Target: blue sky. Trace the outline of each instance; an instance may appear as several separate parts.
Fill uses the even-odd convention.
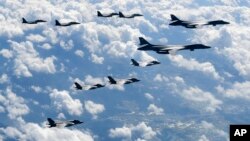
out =
[[[56,140],[60,140],[133,141],[162,141],[166,140],[173,141],[225,141],[229,140],[228,131],[229,124],[246,124],[250,122],[248,105],[250,98],[249,87],[250,89],[250,73],[249,56],[250,52],[249,27],[250,3],[246,1],[232,0],[209,0],[205,2],[200,0],[159,1],[141,0],[135,1],[131,0],[85,1],[81,0],[73,1],[18,1],[2,1],[0,8],[0,61],[1,65],[0,70],[0,140]],[[138,51],[138,40],[140,36],[155,44],[185,44],[200,43],[211,46],[210,50],[180,51],[175,55],[160,55],[153,52]],[[169,27],[170,14],[174,14],[184,20],[213,20],[222,19],[230,22],[230,25],[212,27],[208,26],[195,29],[187,29],[183,27]],[[141,80],[140,82],[124,86],[111,86],[91,91],[75,91],[72,82],[77,81],[82,84],[107,83],[107,75],[122,79],[135,77]],[[84,121],[84,124],[70,128],[46,128],[46,117],[59,120],[78,119]],[[140,13],[145,16],[132,19],[106,18],[97,18],[96,13],[97,9],[104,13],[121,11],[127,14]],[[130,58],[143,62],[158,60],[162,64],[149,67],[140,68],[130,65]],[[68,27],[54,27],[54,19],[64,22],[76,21],[82,24]],[[21,23],[22,16],[28,20],[39,19],[47,20],[47,23],[35,25],[25,25]]]

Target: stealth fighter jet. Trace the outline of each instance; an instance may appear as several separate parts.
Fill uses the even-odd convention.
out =
[[[81,86],[79,83],[75,82],[74,83],[76,90],[93,90],[99,88],[105,87],[105,85],[99,84],[91,85],[87,85]]]
[[[220,25],[229,24],[231,23],[222,20],[218,20],[203,22],[199,22],[185,21],[181,20],[174,15],[172,14],[170,15],[171,17],[171,23],[168,25],[175,26],[183,26],[187,28],[195,28],[206,25],[214,25],[212,26]]]
[[[159,54],[172,54],[174,55],[177,51],[182,50],[187,50],[194,51],[196,49],[206,49],[211,48],[210,46],[206,46],[202,44],[198,44],[184,45],[165,45],[167,46],[161,45],[155,45],[151,44],[142,37],[139,37],[140,45],[139,43],[140,47],[139,46],[138,50],[147,51],[154,51]]]
[[[100,17],[111,17],[116,15],[120,15],[117,13],[113,13],[107,14],[103,14],[99,11],[97,11],[97,16]]]
[[[119,85],[134,83],[134,82],[138,82],[141,81],[135,78],[123,79],[115,80],[113,77],[109,76],[108,75],[109,83],[112,84],[121,84]]]
[[[58,26],[69,26],[79,24],[81,23],[76,22],[62,23],[61,23],[57,20],[55,20],[55,25]]]
[[[42,20],[41,20],[28,21],[24,18],[22,18],[22,23],[27,24],[34,24],[46,22],[48,21]]]
[[[50,118],[47,118],[48,123],[49,127],[49,128],[54,127],[68,127],[73,126],[79,124],[81,124],[84,123],[78,120],[61,121],[56,121],[56,122]]]
[[[150,66],[159,64],[161,63],[157,61],[153,61],[142,63],[140,63],[133,59],[131,59],[132,64],[131,62],[131,64],[135,66],[142,67]]]
[[[127,16],[126,16],[121,12],[119,12],[119,17],[122,18],[132,18],[142,16],[144,15],[138,14],[134,14]]]

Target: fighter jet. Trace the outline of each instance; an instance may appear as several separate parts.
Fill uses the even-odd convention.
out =
[[[226,24],[230,24],[231,23],[222,20],[218,20],[205,22],[197,22],[185,21],[181,20],[174,15],[172,14],[170,15],[171,17],[171,23],[168,25],[175,26],[183,26],[187,28],[195,28],[206,25],[213,25],[213,26]]]
[[[74,83],[76,90],[93,90],[99,88],[105,87],[105,85],[99,84],[91,85],[87,85],[81,86],[79,83],[75,82]]]
[[[62,23],[61,23],[57,20],[55,20],[55,26],[69,26],[79,24],[81,23],[76,22]]]
[[[123,84],[121,85],[126,84],[128,84],[136,82],[137,82],[141,81],[135,78],[123,79],[116,80],[110,76],[108,76],[109,82],[111,84]]]
[[[119,12],[119,17],[122,18],[132,18],[140,16],[144,16],[140,14],[133,14],[129,16],[125,16],[122,12]]]
[[[177,51],[182,50],[187,50],[194,51],[196,49],[206,49],[211,48],[210,46],[206,46],[202,44],[183,45],[165,45],[167,46],[161,45],[155,45],[151,44],[142,37],[139,37],[140,45],[139,43],[140,47],[139,46],[138,50],[149,51],[154,51],[159,54],[172,54],[174,55]]]
[[[61,121],[58,121],[56,122],[50,118],[47,118],[48,123],[49,127],[49,128],[54,127],[67,127],[74,126],[75,125],[85,123],[78,120]]]
[[[120,15],[117,13],[113,13],[107,14],[103,14],[99,11],[97,11],[97,16],[100,17],[111,17],[116,15]]]
[[[44,20],[38,20],[32,21],[28,21],[24,18],[22,18],[22,23],[27,24],[36,24],[42,22],[48,22]]]
[[[144,63],[141,63],[141,64],[136,61],[137,60],[131,59],[132,65],[140,67],[144,67],[149,66],[160,64],[160,62],[156,61],[152,61]]]

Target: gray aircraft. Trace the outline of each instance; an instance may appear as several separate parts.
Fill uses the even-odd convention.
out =
[[[116,15],[120,15],[117,13],[113,13],[107,14],[103,14],[99,11],[97,11],[97,16],[100,17],[111,17]]]
[[[69,26],[79,24],[81,23],[76,22],[62,23],[61,23],[57,20],[55,20],[55,26]]]
[[[195,28],[206,25],[214,25],[212,26],[220,25],[229,24],[231,23],[222,20],[218,20],[203,22],[199,22],[185,21],[181,20],[174,15],[172,14],[170,15],[171,17],[171,23],[168,25],[175,26],[183,26],[187,28]]]
[[[165,45],[167,46],[161,45],[155,45],[151,44],[142,37],[139,37],[140,45],[139,43],[140,47],[139,46],[138,50],[147,51],[154,51],[159,54],[172,54],[174,55],[177,51],[182,50],[187,50],[194,51],[196,49],[206,49],[211,48],[210,46],[206,46],[202,44],[198,44],[184,45]]]
[[[81,86],[79,83],[75,82],[74,83],[76,90],[93,90],[99,88],[105,87],[105,85],[99,84],[91,85],[87,85]]]
[[[131,64],[135,66],[142,67],[150,66],[159,64],[161,63],[157,61],[153,61],[140,63],[133,59],[131,59],[132,64],[131,62]]]
[[[24,18],[22,18],[22,23],[27,24],[35,24],[44,22],[48,22],[47,21],[43,20],[41,20],[28,21]]]
[[[85,123],[78,120],[61,121],[56,121],[56,122],[50,118],[47,118],[48,124],[46,125],[49,125],[49,128],[54,127],[70,127],[75,125]]]
[[[138,82],[141,81],[135,78],[123,79],[116,80],[110,76],[108,76],[109,82],[111,84],[121,84],[119,85],[134,83],[134,82]]]
[[[119,12],[119,17],[122,18],[132,18],[142,16],[144,15],[138,14],[134,14],[127,16],[126,16],[121,12]]]

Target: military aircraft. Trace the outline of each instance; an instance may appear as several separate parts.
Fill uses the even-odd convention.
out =
[[[149,66],[160,64],[160,62],[156,61],[152,61],[144,63],[140,63],[133,59],[131,59],[132,65],[140,67],[144,67]]]
[[[111,17],[116,15],[120,15],[117,13],[113,13],[107,14],[103,14],[99,11],[97,11],[97,16],[100,17]]]
[[[22,18],[22,23],[27,24],[35,24],[43,22],[48,22],[44,20],[38,20],[32,21],[28,21],[24,18]]]
[[[181,20],[174,15],[172,14],[170,15],[171,17],[171,23],[168,25],[175,26],[183,26],[187,28],[195,28],[206,25],[213,25],[213,26],[226,24],[230,24],[231,23],[222,20],[218,20],[203,22],[199,22],[185,21]]]
[[[48,124],[46,125],[49,125],[49,128],[54,127],[67,127],[74,126],[75,125],[85,123],[78,120],[61,121],[58,121],[56,122],[50,118],[47,118]]]
[[[93,90],[99,88],[105,87],[105,85],[99,84],[91,85],[87,85],[81,86],[79,83],[75,82],[74,83],[76,90]]]
[[[119,17],[122,18],[132,18],[140,16],[144,16],[140,14],[133,14],[129,16],[125,16],[122,12],[119,12]]]
[[[62,23],[61,23],[57,20],[55,20],[55,25],[58,26],[69,26],[79,24],[81,23],[76,22]]]
[[[194,51],[196,49],[206,49],[211,48],[210,46],[206,46],[202,44],[198,44],[184,45],[165,45],[167,46],[161,45],[155,45],[151,44],[142,37],[139,37],[140,45],[139,43],[140,47],[139,46],[138,50],[149,51],[154,51],[159,54],[170,54],[174,55],[177,51],[182,50],[187,50]]]
[[[108,76],[109,82],[111,84],[119,84],[123,85],[124,84],[128,84],[136,82],[137,82],[141,81],[135,78],[123,79],[116,80],[110,76]]]

